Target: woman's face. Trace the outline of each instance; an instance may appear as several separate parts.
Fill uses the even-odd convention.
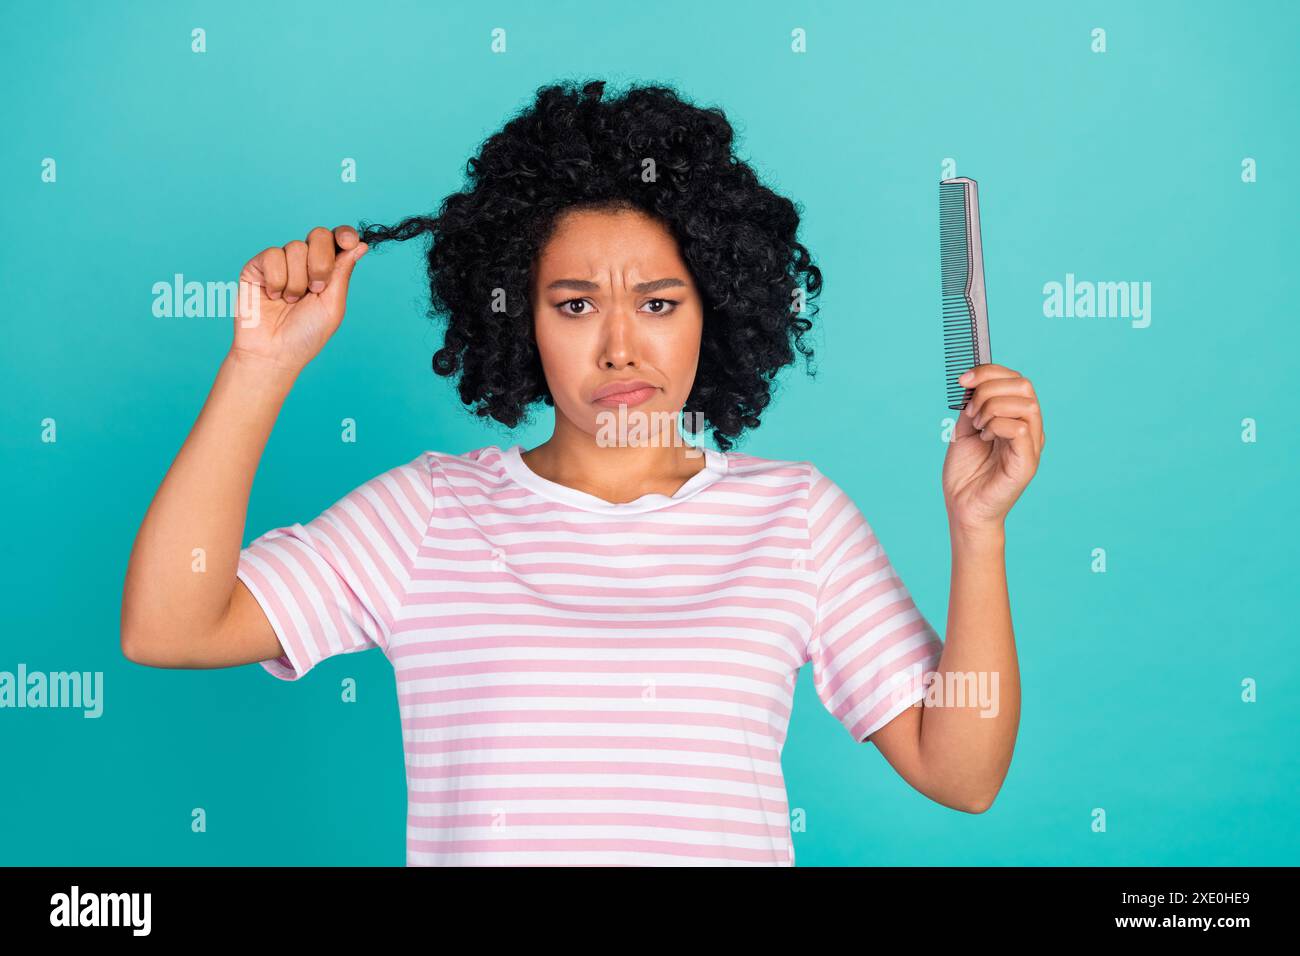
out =
[[[653,218],[637,211],[612,212],[581,210],[563,214],[535,263],[533,291],[535,334],[546,379],[557,410],[575,427],[596,437],[608,433],[602,424],[617,420],[624,403],[629,426],[639,417],[661,425],[675,421],[692,389],[698,365],[703,321],[702,301],[670,230]],[[593,394],[604,385],[633,379],[646,381],[653,388],[643,396],[635,395],[598,402]],[[657,426],[649,423],[650,434],[657,434]]]

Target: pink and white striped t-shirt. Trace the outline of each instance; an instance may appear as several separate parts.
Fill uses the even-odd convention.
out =
[[[839,486],[808,461],[783,461],[703,448],[707,465],[671,496],[655,493],[617,504],[543,478],[524,464],[518,444],[504,450],[494,444],[459,455],[430,451],[366,482],[309,522],[270,530],[242,550],[237,573],[266,612],[285,654],[261,664],[274,676],[295,681],[326,657],[379,646],[394,667],[404,744],[408,796],[407,865],[794,865],[790,818],[780,760],[799,668],[811,660],[817,695],[855,740],[863,740],[924,696],[924,675],[937,668],[943,643],[916,606],[861,512]]]

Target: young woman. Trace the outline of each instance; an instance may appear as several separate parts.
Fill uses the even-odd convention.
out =
[[[730,450],[769,402],[772,376],[802,353],[822,275],[796,237],[798,213],[732,155],[732,130],[721,111],[695,108],[664,87],[637,87],[614,99],[598,83],[545,88],[469,162],[469,182],[433,215],[395,225],[325,228],[251,258],[240,278],[250,290],[210,396],[143,521],[128,568],[122,618],[123,653],[143,665],[198,668],[261,662],[272,675],[294,681],[328,656],[379,647],[394,666],[407,761],[407,864],[792,865],[795,859],[780,761],[798,670],[811,661],[818,696],[856,741],[872,740],[908,783],[938,803],[972,813],[988,808],[1009,766],[1018,720],[1019,688],[1004,569],[1004,517],[1035,471],[1044,436],[1031,383],[1006,367],[983,364],[969,374],[974,397],[946,454],[943,481],[954,558],[946,644],[920,613],[858,507],[810,461],[771,460]],[[427,235],[432,311],[448,321],[434,371],[457,376],[462,402],[512,428],[538,400],[555,408],[553,435],[533,450],[489,445],[460,454],[428,450],[359,486],[312,521],[271,530],[240,550],[251,483],[271,427],[298,374],[341,324],[353,269],[372,244]],[[994,676],[995,703],[946,699],[946,677]],[[694,448],[682,439],[709,426],[719,450]],[[207,573],[190,573],[192,548],[206,548]]]

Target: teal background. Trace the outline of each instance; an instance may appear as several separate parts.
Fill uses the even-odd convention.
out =
[[[1296,470],[1294,269],[1300,193],[1286,163],[1300,155],[1300,8],[1290,3],[709,4],[659,1],[650,4],[6,3],[0,16],[0,49],[13,81],[5,92],[0,177],[5,305],[0,414],[7,533],[2,669],[104,671],[106,714],[0,709],[0,864],[403,864],[405,803],[403,755],[391,670],[378,652],[330,659],[299,683],[281,683],[256,666],[193,672],[140,668],[120,656],[118,618],[125,563],[143,512],[197,415],[231,336],[229,319],[154,318],[152,285],[179,272],[199,281],[231,281],[252,254],[325,226],[425,212],[460,185],[466,158],[543,84],[565,78],[671,82],[700,105],[722,105],[738,129],[740,154],[806,211],[802,235],[825,273],[815,379],[789,368],[762,426],[738,450],[765,457],[814,460],[858,501],[925,615],[945,634],[950,551],[940,485],[944,408],[938,300],[937,187],[946,157],[980,183],[994,358],[1035,381],[1049,438],[1039,472],[1008,518],[1009,581],[1023,684],[1022,722],[1013,764],[996,804],[982,816],[952,811],[912,791],[873,747],[856,745],[820,704],[805,667],[784,757],[791,807],[805,810],[808,831],[795,834],[798,864],[1293,865],[1299,863],[1295,591]],[[357,268],[345,324],[290,396],[257,476],[244,539],[315,514],[367,479],[418,454],[546,439],[552,412],[514,433],[474,421],[428,364],[439,339],[427,317],[420,242],[371,254]],[[1043,283],[1080,280],[1152,282],[1152,323],[1043,317]],[[339,680],[359,680],[359,703],[338,704]],[[357,158],[359,182],[340,183],[341,158]],[[508,29],[508,53],[489,52],[490,30]],[[191,808],[207,809],[208,833],[190,833]],[[338,440],[343,417],[358,420],[357,444]],[[808,53],[790,52],[791,28],[807,29]],[[40,182],[43,157],[58,160],[58,184]],[[207,53],[190,53],[192,27],[207,29]],[[1106,28],[1108,53],[1090,52],[1092,28]],[[58,419],[58,443],[40,442],[45,417]],[[1242,158],[1258,161],[1258,183],[1241,182]],[[1242,418],[1258,421],[1258,442],[1241,442]],[[1092,549],[1106,548],[1108,572],[1092,573]],[[1244,678],[1258,681],[1258,702],[1241,702]],[[1107,833],[1090,829],[1096,807],[1107,811]]]

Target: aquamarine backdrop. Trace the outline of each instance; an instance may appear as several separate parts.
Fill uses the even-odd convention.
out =
[[[229,318],[156,318],[155,282],[232,280],[252,254],[326,226],[426,212],[460,184],[466,158],[541,86],[566,77],[669,82],[700,105],[722,105],[739,130],[741,154],[804,208],[803,238],[825,272],[815,380],[790,368],[762,425],[738,450],[769,458],[812,459],[858,501],[923,612],[945,633],[950,553],[939,481],[945,417],[938,301],[937,180],[961,174],[980,181],[993,356],[1035,381],[1049,437],[1039,473],[1008,519],[1009,581],[1023,683],[1022,723],[1013,765],[995,805],[982,816],[948,810],[910,789],[873,746],[855,745],[821,705],[804,668],[784,760],[791,803],[807,820],[795,837],[798,864],[1300,864],[1296,590],[1296,261],[1300,195],[1290,163],[1300,155],[1300,6],[1290,3],[595,3],[4,3],[0,47],[8,71],[0,149],[4,310],[0,418],[6,522],[2,669],[103,671],[105,713],[0,708],[0,864],[403,864],[405,804],[403,759],[392,672],[380,652],[332,658],[299,683],[280,683],[257,666],[197,672],[144,669],[120,656],[118,618],[125,561],[143,513],[200,409],[231,336]],[[419,242],[373,253],[358,265],[345,324],[291,394],[256,479],[245,537],[312,516],[367,479],[426,450],[538,443],[550,434],[550,410],[515,433],[474,420],[428,364],[439,339],[428,319]],[[1045,317],[1043,287],[1072,273],[1078,281],[1151,283],[1150,320]],[[338,702],[343,677],[358,679],[359,702]],[[357,443],[340,441],[342,418],[357,420]],[[207,833],[190,832],[193,808],[207,811]],[[492,29],[506,29],[507,52],[491,52]],[[357,182],[340,181],[343,159],[357,160]],[[191,52],[192,29],[206,30],[206,53]],[[806,30],[807,53],[791,51],[794,29]],[[57,442],[42,441],[42,420],[57,421]],[[57,182],[41,181],[45,158],[57,161]]]

